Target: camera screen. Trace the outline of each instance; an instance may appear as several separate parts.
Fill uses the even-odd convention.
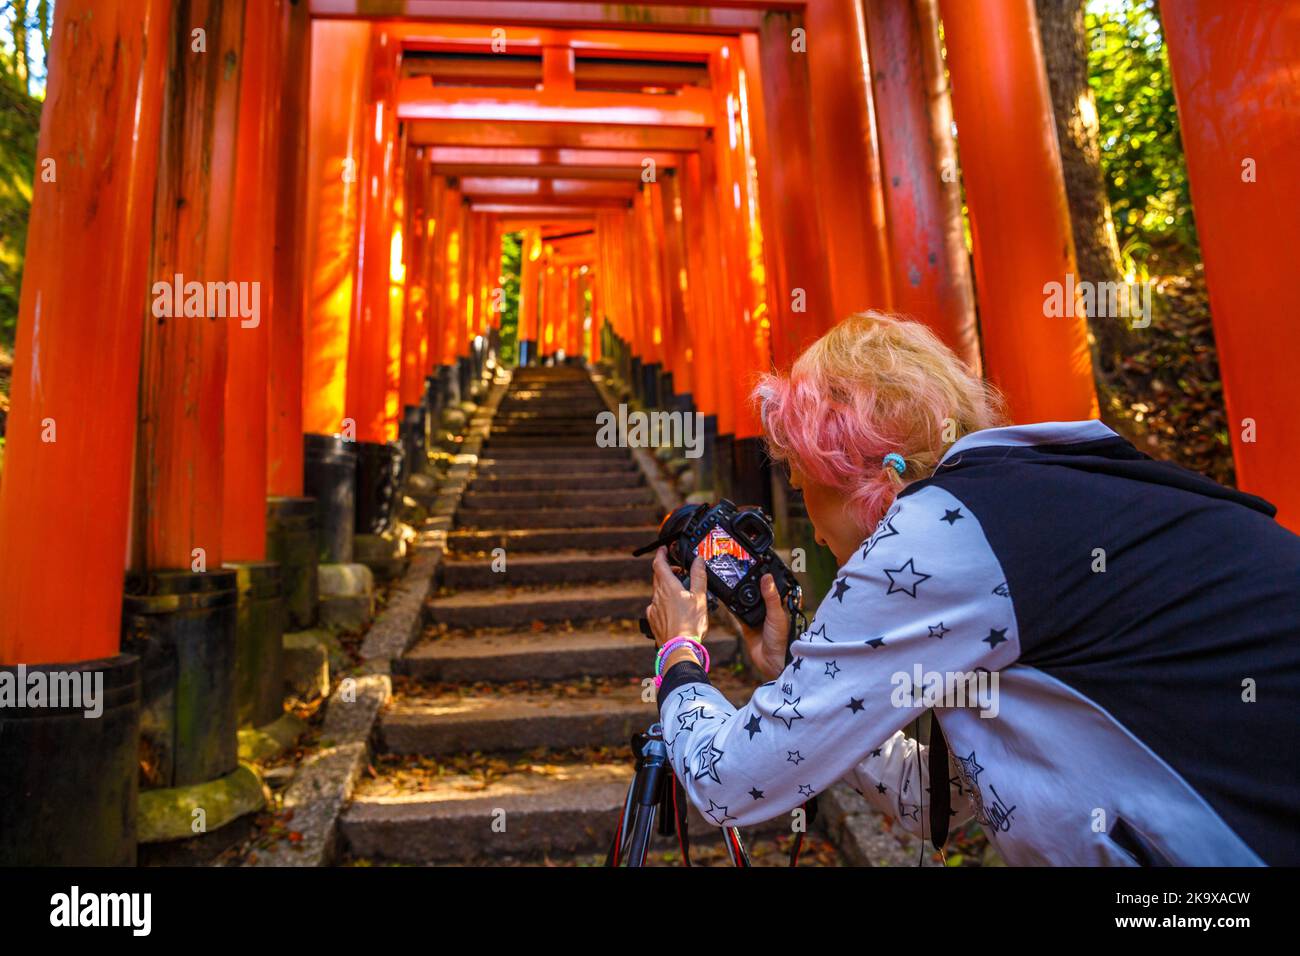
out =
[[[696,547],[696,554],[704,559],[709,569],[729,588],[735,588],[755,563],[755,559],[733,538],[721,526],[714,526]]]

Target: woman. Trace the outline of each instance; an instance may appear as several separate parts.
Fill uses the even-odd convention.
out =
[[[679,645],[664,660],[658,705],[673,764],[693,803],[715,824],[744,826],[786,813],[842,778],[912,832],[929,839],[973,814],[1008,864],[1244,865],[1300,863],[1300,733],[1300,539],[1274,523],[1272,505],[1140,453],[1097,420],[1003,427],[997,397],[923,325],[869,312],[840,323],[797,359],[788,377],[767,376],[756,390],[771,455],[788,466],[817,533],[841,565],[834,586],[784,666],[787,619],[769,577],[762,583],[768,613],[763,631],[745,634],[752,662],[769,679],[739,711],[711,686],[691,644]],[[707,626],[704,562],[695,560],[688,592],[672,574],[661,551],[655,562],[655,595],[647,614],[660,645],[678,636],[701,639]],[[935,718],[932,751],[900,732],[928,708]],[[930,766],[947,779],[931,788]]]

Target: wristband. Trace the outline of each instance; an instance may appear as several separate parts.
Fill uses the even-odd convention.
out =
[[[692,637],[680,636],[665,643],[660,649],[656,656],[655,665],[655,687],[661,686],[663,679],[663,662],[672,651],[682,646],[690,646],[695,654],[697,661],[707,674],[710,668],[710,657],[708,651],[701,642]]]

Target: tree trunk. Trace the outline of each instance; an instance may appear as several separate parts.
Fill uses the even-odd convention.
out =
[[[25,4],[24,0],[16,0],[14,5],[13,26],[13,36],[15,51],[16,76],[24,93],[30,96],[29,65],[27,50],[27,20]]]
[[[41,42],[42,58],[48,77],[48,72],[50,37],[50,0],[38,0],[36,11],[37,21]]]
[[[1084,0],[1035,0],[1070,211],[1080,282],[1109,283],[1122,281],[1119,252],[1101,167],[1095,101],[1088,79],[1087,38],[1084,23]],[[1110,373],[1124,353],[1129,329],[1122,318],[1089,315],[1089,327],[1095,341],[1094,355],[1101,372]]]

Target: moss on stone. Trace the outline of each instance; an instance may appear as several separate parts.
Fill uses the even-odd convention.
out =
[[[231,773],[218,779],[184,787],[140,791],[138,805],[138,842],[153,843],[187,839],[216,830],[245,815],[263,809],[265,797],[260,777],[252,767],[242,763]]]

